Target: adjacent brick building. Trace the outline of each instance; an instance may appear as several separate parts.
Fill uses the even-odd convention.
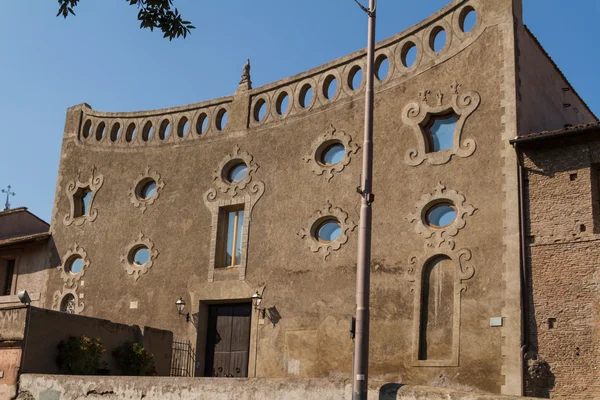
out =
[[[576,399],[597,399],[600,394],[600,176],[597,171],[600,166],[600,124],[592,123],[549,132],[526,135],[513,141],[520,153],[525,205],[524,237],[527,262],[525,324],[528,367],[526,394],[534,396]]]

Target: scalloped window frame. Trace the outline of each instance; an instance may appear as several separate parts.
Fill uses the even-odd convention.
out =
[[[66,193],[70,202],[70,213],[64,216],[63,223],[68,226],[72,224],[79,226],[83,225],[86,221],[93,222],[98,216],[98,209],[94,207],[95,205],[95,201],[98,191],[103,186],[104,178],[102,174],[96,175],[96,167],[93,165],[91,177],[86,181],[82,181],[80,178],[81,171],[78,172],[77,179],[69,182],[66,189]],[[79,201],[77,195],[80,191],[88,188],[91,192],[91,196],[89,200],[87,213],[77,216],[76,215],[77,206],[76,201]]]
[[[343,171],[346,166],[350,163],[353,155],[358,153],[360,146],[354,142],[352,136],[343,131],[337,130],[332,124],[330,127],[312,143],[310,153],[303,157],[302,161],[310,166],[311,170],[318,176],[322,176],[329,182],[337,174]],[[337,143],[342,144],[345,149],[345,155],[338,163],[332,164],[326,164],[320,161],[323,152],[332,145]]]
[[[154,265],[157,257],[159,256],[159,252],[155,248],[154,242],[149,238],[140,232],[137,238],[125,247],[125,251],[120,258],[121,263],[127,274],[132,275],[136,282],[142,275],[147,273]],[[135,249],[141,247],[147,248],[150,254],[149,260],[144,265],[135,265],[131,262],[131,258],[130,256]]]
[[[461,85],[457,82],[449,86],[452,90],[451,102],[444,102],[444,93],[440,90],[435,95],[435,105],[430,105],[430,90],[422,90],[419,94],[420,100],[406,105],[402,113],[402,122],[413,129],[417,142],[417,146],[409,149],[405,156],[405,161],[408,165],[417,166],[426,161],[433,166],[448,163],[453,156],[464,158],[471,156],[476,150],[476,142],[474,138],[462,139],[465,124],[467,120],[481,104],[481,96],[475,91],[468,91],[462,94],[459,93]],[[427,143],[430,135],[427,131],[428,123],[437,116],[445,116],[453,113],[457,119],[451,148],[437,151],[429,151]]]
[[[354,231],[358,225],[354,221],[349,218],[348,213],[338,207],[334,207],[328,200],[326,205],[315,211],[307,221],[307,228],[297,232],[298,236],[305,241],[312,252],[317,254],[321,254],[324,261],[328,260],[332,252],[340,250],[348,241],[350,232]],[[336,239],[330,242],[320,241],[316,236],[316,230],[328,219],[336,220],[340,224],[342,232]]]
[[[63,258],[63,262],[61,266],[59,266],[62,280],[63,279],[65,287],[69,288],[75,286],[85,274],[90,265],[90,261],[88,257],[87,253],[84,248],[77,243],[75,243],[65,254]],[[81,271],[75,274],[67,271],[67,266],[72,258],[77,256],[82,259],[83,263]]]
[[[139,208],[144,213],[148,207],[154,204],[158,199],[165,184],[160,174],[155,171],[151,170],[149,165],[144,172],[139,174],[129,191],[130,200],[134,207]],[[156,191],[153,196],[145,199],[139,196],[139,190],[141,185],[149,180],[153,180],[156,185]]]

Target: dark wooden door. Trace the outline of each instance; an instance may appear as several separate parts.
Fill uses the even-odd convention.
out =
[[[248,377],[249,344],[250,340],[251,303],[243,303],[241,304],[222,304],[209,306],[205,376],[224,377]]]

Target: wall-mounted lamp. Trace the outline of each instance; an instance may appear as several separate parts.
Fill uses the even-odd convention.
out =
[[[176,301],[176,305],[179,315],[184,315],[184,311],[186,303],[185,302],[182,297]],[[186,322],[189,322],[190,320],[190,315],[188,311],[187,313],[185,313]]]
[[[266,317],[265,316],[265,308],[261,308],[260,305],[262,301],[262,296],[257,290],[251,297],[253,305],[255,310],[260,312],[262,314],[262,318]]]
[[[21,302],[22,303],[26,305],[30,305],[31,301],[31,299],[26,290],[23,290],[18,292],[18,297]]]

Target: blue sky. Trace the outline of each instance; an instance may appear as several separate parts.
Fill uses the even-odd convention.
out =
[[[124,0],[81,0],[76,17],[56,18],[57,2],[45,0],[3,2],[0,16],[0,188],[10,184],[17,195],[11,198],[12,207],[25,206],[49,222],[52,208],[66,108],[84,101],[101,111],[132,111],[186,104],[232,94],[237,86],[246,57],[252,59],[252,79],[255,87],[304,71],[361,48],[366,44],[366,19],[352,0],[218,0],[214,1],[174,0],[182,14],[197,27],[190,37],[169,42],[159,33],[138,29],[137,10]],[[597,71],[600,55],[596,50],[600,34],[595,28],[600,11],[600,2],[593,0],[566,2],[562,0],[524,0],[525,21],[594,112],[600,116],[600,81]],[[377,40],[381,40],[413,25],[448,4],[450,0],[409,1],[405,0],[379,0]],[[5,202],[1,196],[0,210]]]

